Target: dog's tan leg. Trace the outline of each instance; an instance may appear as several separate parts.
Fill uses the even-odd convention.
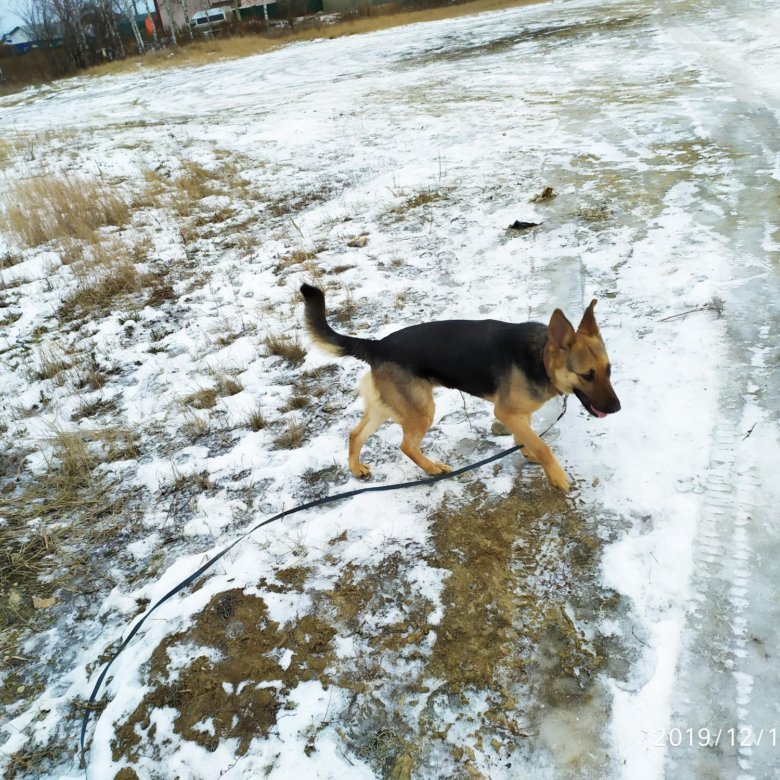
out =
[[[530,416],[501,406],[498,402],[495,406],[495,416],[508,427],[513,434],[517,444],[523,447],[523,453],[529,461],[539,463],[544,470],[550,485],[565,492],[569,490],[569,483],[565,473],[547,444],[531,429]]]
[[[541,463],[537,456],[530,451],[527,446],[522,446],[521,453],[527,462],[531,464],[537,465],[541,465]],[[526,417],[525,422],[530,429],[531,427],[531,422],[530,415]]]
[[[387,416],[376,408],[365,411],[360,423],[351,432],[349,438],[349,469],[355,477],[368,477],[371,473],[371,469],[367,464],[360,462],[360,453],[366,441],[386,420]]]
[[[360,462],[360,453],[367,439],[391,416],[390,411],[381,401],[373,379],[373,375],[369,371],[360,382],[360,393],[364,400],[365,410],[362,418],[358,425],[351,431],[349,438],[349,449],[348,462],[350,470],[355,477],[368,477],[371,473],[371,469],[367,464]]]
[[[452,471],[449,465],[434,461],[425,456],[420,449],[421,442],[425,434],[430,427],[433,419],[433,403],[429,412],[406,416],[401,419],[403,434],[401,449],[413,462],[431,476]]]
[[[402,452],[427,473],[432,476],[453,470],[448,465],[431,460],[422,453],[420,445],[425,434],[432,424],[435,409],[431,381],[417,377],[399,366],[387,364],[375,370],[374,378],[383,403],[392,411],[392,418],[402,425],[403,435],[401,446]]]

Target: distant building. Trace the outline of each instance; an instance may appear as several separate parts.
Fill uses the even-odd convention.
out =
[[[17,26],[7,33],[3,34],[0,40],[2,44],[8,47],[12,51],[17,54],[21,54],[35,48],[48,48],[62,46],[63,40],[61,37],[56,37],[49,40],[36,39],[33,34],[28,28]]]
[[[147,19],[160,31],[160,20],[156,13],[152,14],[145,12],[144,13],[134,14],[134,21],[143,41],[147,42],[151,41],[153,37],[147,25]],[[134,38],[134,33],[131,22],[126,15],[117,15],[117,31],[121,39],[128,40]]]
[[[10,31],[2,36],[2,42],[4,45],[17,46],[25,44],[31,44],[35,41],[32,35],[25,27],[17,26]]]

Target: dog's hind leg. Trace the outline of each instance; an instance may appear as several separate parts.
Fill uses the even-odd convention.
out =
[[[401,418],[401,423],[403,431],[403,436],[401,447],[402,452],[427,473],[432,476],[453,471],[450,466],[430,459],[421,452],[420,445],[425,434],[431,425],[433,417],[433,410],[429,416],[418,415]]]
[[[360,393],[363,398],[365,407],[364,413],[360,422],[351,432],[349,438],[349,452],[348,461],[350,470],[355,477],[368,477],[371,473],[370,467],[360,461],[360,453],[366,441],[385,421],[391,417],[391,413],[380,398],[373,379],[373,374],[370,372],[362,378],[360,385]]]
[[[349,469],[355,477],[368,477],[371,473],[370,466],[360,461],[360,453],[364,444],[371,435],[389,418],[378,409],[367,409],[360,422],[351,432],[349,438]]]
[[[375,381],[383,401],[392,412],[393,419],[400,423],[403,433],[401,448],[402,452],[427,473],[432,476],[452,470],[450,466],[432,460],[423,454],[420,447],[422,440],[432,423],[435,411],[431,381],[417,377],[399,366],[386,364],[375,371]]]

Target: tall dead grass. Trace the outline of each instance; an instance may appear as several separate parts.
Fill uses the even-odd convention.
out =
[[[137,490],[119,481],[111,481],[99,468],[101,462],[138,457],[137,439],[131,431],[117,429],[89,432],[54,429],[47,441],[45,468],[33,474],[23,468],[27,451],[11,451],[11,462],[7,462],[7,478],[0,481],[0,514],[6,522],[0,524],[0,651],[4,657],[23,655],[19,644],[29,633],[49,625],[48,610],[35,602],[42,598],[53,603],[62,594],[83,591],[92,593],[102,580],[110,587],[105,569],[91,565],[95,556],[111,555],[124,546],[116,540],[130,536],[137,518],[135,498]],[[11,701],[19,698],[20,694],[3,688],[0,701]]]
[[[2,165],[11,159],[14,150],[12,145],[4,139],[0,139],[0,165]]]
[[[53,379],[65,371],[71,368],[72,364],[63,350],[59,345],[53,344],[39,345],[35,351],[35,358],[33,362],[34,366],[31,372],[31,380],[48,380]]]
[[[111,238],[95,242],[87,248],[82,258],[71,263],[71,267],[77,283],[72,292],[63,299],[59,314],[62,321],[67,321],[84,314],[106,313],[117,307],[127,296],[147,293],[131,304],[140,307],[147,305],[157,306],[176,297],[166,274],[140,270],[138,265],[143,259],[143,249],[137,245],[129,247],[119,239]]]
[[[263,342],[268,351],[269,355],[280,357],[292,366],[299,366],[305,359],[306,355],[306,351],[298,338],[297,334],[291,335],[281,332],[271,332],[269,331],[265,337]]]
[[[200,164],[193,161],[184,161],[179,172],[172,181],[176,196],[175,205],[182,216],[191,213],[194,204],[205,198],[219,193],[216,177]]]
[[[232,208],[224,205],[198,213],[203,199],[216,195],[244,196],[247,182],[239,175],[237,165],[220,165],[213,171],[194,161],[183,159],[177,171],[169,176],[145,168],[138,182],[140,186],[131,195],[132,208],[168,209],[180,218],[195,217],[195,224],[184,227],[191,229],[224,221],[234,214]]]
[[[77,282],[76,289],[63,300],[60,312],[61,319],[70,320],[79,311],[83,313],[110,309],[120,296],[140,291],[144,286],[144,275],[140,273],[126,247],[118,239],[96,243],[89,247],[84,257],[79,261],[73,263],[71,267]]]
[[[54,561],[44,562],[62,540],[75,538],[75,528],[83,520],[88,528],[91,522],[115,508],[115,500],[109,496],[109,487],[104,479],[95,475],[94,470],[98,463],[97,457],[89,448],[83,434],[55,429],[48,441],[53,451],[45,472],[26,480],[23,488],[3,492],[0,496],[0,513],[10,521],[0,526],[0,546],[3,550],[4,565],[0,567],[0,587],[19,586],[32,588],[37,577],[43,570],[57,565]]]
[[[7,225],[20,242],[30,247],[36,247],[56,239],[78,239],[92,242],[96,229],[106,226],[123,227],[130,222],[131,212],[128,203],[107,183],[100,180],[68,175],[49,174],[13,182],[8,188],[8,201],[12,204],[7,213]]]

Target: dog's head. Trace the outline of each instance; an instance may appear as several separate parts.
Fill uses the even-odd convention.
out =
[[[548,326],[548,339],[545,351],[545,364],[549,377],[558,391],[565,394],[574,393],[591,415],[601,418],[620,410],[621,406],[610,382],[611,365],[593,313],[596,300],[594,299],[587,308],[576,331],[560,309],[554,310]]]

